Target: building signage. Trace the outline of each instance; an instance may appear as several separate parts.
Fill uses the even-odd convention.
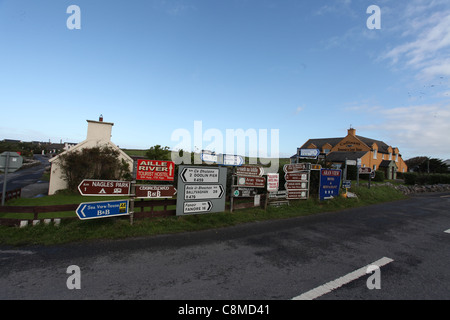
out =
[[[135,196],[138,198],[172,198],[177,192],[176,188],[174,186],[168,185],[136,185],[135,190]]]
[[[266,179],[263,177],[255,177],[241,176],[237,176],[237,185],[240,186],[247,187],[264,188],[265,186]]]
[[[225,202],[226,184],[227,168],[222,167],[190,166],[181,165],[179,169],[176,215],[197,214],[219,212],[225,211]]]
[[[320,174],[319,200],[331,199],[339,195],[339,190],[341,181],[342,171],[339,169],[321,169]]]
[[[136,180],[162,181],[173,181],[174,179],[175,166],[174,162],[170,161],[150,160],[145,160],[139,159],[141,160],[137,160],[137,167]]]
[[[78,187],[80,194],[84,196],[124,196],[130,194],[130,190],[131,182],[127,181],[98,180],[84,179]]]
[[[119,200],[115,201],[106,201],[86,203],[81,203],[76,210],[76,213],[81,220],[95,219],[100,218],[113,217],[125,215],[128,215],[129,201],[127,200]]]

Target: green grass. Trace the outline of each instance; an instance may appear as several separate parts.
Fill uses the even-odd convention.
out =
[[[208,214],[135,220],[131,226],[128,217],[122,217],[83,221],[77,220],[62,221],[59,227],[43,224],[24,228],[0,226],[0,244],[17,245],[30,245],[35,244],[48,245],[82,241],[91,241],[97,239],[115,239],[194,231],[231,226],[243,223],[276,219],[284,219],[309,215],[321,212],[329,212],[378,203],[397,200],[407,198],[402,194],[391,187],[379,187],[368,189],[364,187],[354,187],[350,190],[358,195],[358,199],[346,199],[342,197],[320,202],[316,199],[291,201],[289,206],[275,207],[270,207],[266,210],[256,208],[237,210],[232,213],[227,212]],[[19,199],[12,201],[7,205],[40,205],[78,203],[83,202],[108,200],[109,197],[85,197],[74,195],[62,195],[33,199]],[[75,216],[74,212],[70,213]]]

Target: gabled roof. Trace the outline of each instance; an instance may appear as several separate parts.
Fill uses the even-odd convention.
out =
[[[343,162],[346,160],[358,160],[356,159],[361,158],[369,151],[363,151],[349,152],[345,151],[345,152],[344,152],[337,151],[329,153],[326,157],[326,161],[339,162]]]
[[[327,138],[313,139],[309,139],[305,144],[300,147],[301,149],[306,148],[311,144],[314,144],[318,149],[322,150],[323,145],[327,144],[328,143],[333,147],[339,143],[345,137],[342,137],[338,138]]]
[[[383,153],[388,153],[388,150],[389,146],[385,143],[382,141],[369,138],[356,135],[356,137],[364,143],[369,147],[370,147],[374,144],[372,143],[376,143],[378,147],[378,152]]]

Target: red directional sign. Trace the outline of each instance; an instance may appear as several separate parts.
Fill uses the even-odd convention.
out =
[[[80,194],[86,196],[107,196],[116,195],[120,196],[129,195],[130,191],[131,182],[127,181],[96,180],[86,179],[79,184],[78,189]]]
[[[170,161],[150,160],[137,160],[137,169],[136,180],[164,181],[173,181],[174,179],[175,166],[174,162]]]
[[[176,188],[174,186],[168,185],[136,185],[135,192],[136,197],[139,198],[172,198],[177,192]]]

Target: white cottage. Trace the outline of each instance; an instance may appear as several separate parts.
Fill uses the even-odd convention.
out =
[[[111,134],[113,123],[103,121],[103,117],[100,115],[99,121],[87,120],[88,123],[87,138],[82,142],[60,154],[63,154],[77,150],[81,150],[85,148],[89,148],[107,146],[119,151],[119,159],[124,159],[129,165],[131,170],[133,167],[133,159],[130,157],[111,141]],[[67,183],[64,179],[58,161],[59,155],[49,160],[51,164],[51,172],[48,195],[53,195],[56,191],[68,188],[67,187]]]

